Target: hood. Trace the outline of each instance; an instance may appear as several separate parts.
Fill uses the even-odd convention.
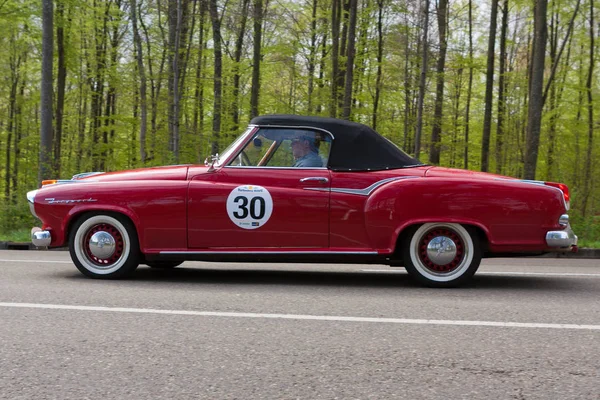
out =
[[[77,179],[83,181],[98,181],[102,182],[113,181],[152,180],[183,180],[187,179],[187,174],[189,165],[179,165],[175,166],[154,167],[115,172],[114,172],[96,174]]]
[[[467,170],[449,168],[439,167],[431,167],[425,172],[425,177],[450,178],[461,178],[476,179],[485,180],[508,179],[516,179],[514,178],[500,175],[496,174],[483,172],[479,172]]]

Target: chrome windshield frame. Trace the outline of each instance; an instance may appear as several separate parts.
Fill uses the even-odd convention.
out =
[[[238,153],[238,149],[245,147],[245,146],[249,139],[254,133],[258,128],[256,125],[249,125],[247,129],[234,140],[225,150],[222,155],[218,155],[218,158],[214,165],[219,168],[227,165],[231,159],[233,159]]]

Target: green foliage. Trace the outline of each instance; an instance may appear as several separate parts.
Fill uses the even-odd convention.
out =
[[[30,212],[26,200],[13,205],[4,204],[0,205],[0,241],[30,241],[30,231],[33,226],[40,226],[40,221],[35,218]]]
[[[579,212],[572,210],[570,213],[572,228],[578,237],[579,247],[583,247],[600,248],[600,215],[596,215],[587,217],[583,217]]]

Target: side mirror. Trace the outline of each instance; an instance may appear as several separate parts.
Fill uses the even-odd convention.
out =
[[[207,172],[211,172],[215,170],[214,166],[215,164],[219,159],[219,155],[218,153],[214,155],[212,155],[206,158],[204,164],[209,167]]]
[[[259,138],[254,138],[253,143],[254,147],[259,148],[261,148],[263,143],[261,139]]]

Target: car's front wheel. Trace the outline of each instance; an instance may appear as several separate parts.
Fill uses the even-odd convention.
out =
[[[477,235],[471,228],[466,228],[459,223],[429,223],[421,225],[405,238],[402,250],[405,268],[410,275],[426,286],[435,287],[452,287],[461,285],[470,279],[478,269],[482,257],[480,245]]]
[[[124,277],[133,272],[139,264],[140,254],[137,233],[132,223],[124,217],[115,214],[89,213],[79,218],[70,231],[69,239],[70,255],[75,265],[84,275],[94,278],[114,279]]]

